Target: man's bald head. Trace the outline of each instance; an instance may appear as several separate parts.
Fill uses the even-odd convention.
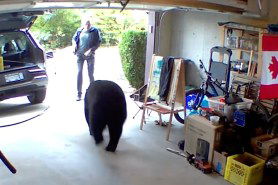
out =
[[[91,27],[91,21],[87,19],[83,21],[83,28],[87,30],[89,30]]]

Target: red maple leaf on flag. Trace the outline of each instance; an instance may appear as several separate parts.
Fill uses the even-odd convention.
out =
[[[268,68],[269,70],[272,74],[272,79],[276,79],[278,75],[278,62],[275,56],[272,56],[272,61],[271,59],[272,62],[269,66]]]

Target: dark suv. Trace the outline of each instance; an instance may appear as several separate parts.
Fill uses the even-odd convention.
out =
[[[45,98],[48,79],[46,71],[44,66],[46,55],[43,48],[41,48],[28,31],[31,26],[34,22],[38,15],[44,12],[20,12],[18,13],[10,13],[0,14],[0,52],[4,60],[4,70],[0,71],[0,101],[10,98],[21,96],[27,96],[29,101],[33,104],[43,102]]]

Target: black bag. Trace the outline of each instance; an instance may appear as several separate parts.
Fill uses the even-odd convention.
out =
[[[278,34],[278,24],[269,24],[267,30],[268,28],[269,33],[271,33]]]

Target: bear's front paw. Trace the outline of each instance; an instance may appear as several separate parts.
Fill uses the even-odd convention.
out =
[[[108,145],[105,149],[107,150],[105,151],[114,152],[115,152],[116,148],[117,147],[113,147]]]
[[[103,142],[103,138],[95,138],[95,144],[97,145]]]
[[[100,134],[96,132],[96,133],[93,134],[94,140],[95,138],[95,143],[96,145],[100,144],[103,140],[103,138],[102,134]]]
[[[94,136],[93,131],[89,129],[89,132],[91,136]]]

